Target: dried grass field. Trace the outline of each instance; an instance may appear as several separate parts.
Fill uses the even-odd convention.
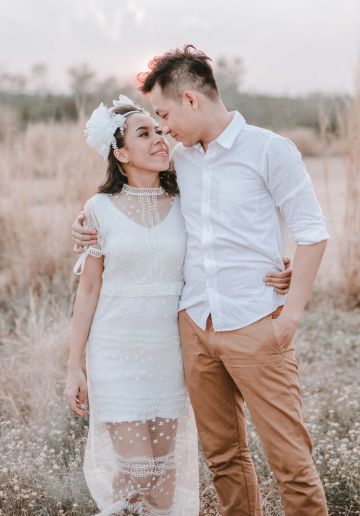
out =
[[[0,287],[0,514],[8,516],[19,515],[89,515],[95,513],[96,508],[86,488],[82,472],[82,459],[87,430],[87,421],[69,413],[62,396],[68,347],[69,324],[76,282],[72,267],[75,260],[70,237],[71,222],[87,198],[93,194],[102,178],[103,164],[85,145],[82,132],[83,122],[76,124],[30,124],[23,132],[15,133],[10,116],[1,122],[0,161]],[[308,158],[306,162],[328,221],[331,237],[318,280],[297,336],[297,349],[300,366],[305,418],[314,443],[314,458],[324,483],[330,511],[333,516],[360,514],[360,337],[360,309],[356,306],[359,293],[359,182],[360,176],[357,143],[352,143],[351,132],[346,141],[350,146],[348,154]],[[282,514],[277,489],[250,421],[249,436],[263,496],[264,512],[267,516]],[[201,499],[203,515],[219,515],[216,499],[207,467],[200,453]]]

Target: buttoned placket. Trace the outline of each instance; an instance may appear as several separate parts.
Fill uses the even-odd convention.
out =
[[[321,211],[310,183],[304,183],[307,176],[305,167],[294,144],[270,131],[247,125],[242,116],[235,113],[233,120],[218,138],[210,143],[205,153],[200,143],[190,147],[178,146],[174,157],[182,198],[182,205],[188,240],[187,253],[185,259],[185,283],[180,302],[181,309],[186,309],[195,323],[205,330],[207,318],[211,314],[213,327],[216,332],[228,331],[244,327],[284,304],[285,298],[264,285],[261,279],[267,272],[278,270],[284,250],[285,224],[290,225],[295,241],[300,245],[308,245],[329,238]],[[249,210],[249,219],[241,226],[242,213],[250,199],[254,199],[261,191],[261,209],[256,219]],[[240,205],[235,201],[238,194]],[[278,207],[281,203],[281,214]]]
[[[203,257],[208,304],[214,327],[221,327],[223,321],[221,307],[217,285],[217,269],[214,251],[214,233],[213,220],[214,212],[212,204],[212,199],[213,177],[214,171],[211,165],[214,161],[216,153],[215,143],[209,146],[206,153],[201,147],[201,151],[203,160],[202,167],[202,184],[201,207],[201,219],[202,223],[201,242]],[[202,323],[204,327],[209,313],[205,313]]]

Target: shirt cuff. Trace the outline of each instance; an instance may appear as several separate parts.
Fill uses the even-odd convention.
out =
[[[304,230],[298,232],[294,237],[294,239],[297,245],[310,245],[318,243],[322,241],[327,240],[330,238],[328,233],[326,227],[319,227],[315,228],[304,228]]]

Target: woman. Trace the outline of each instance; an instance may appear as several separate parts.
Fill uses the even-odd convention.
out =
[[[169,148],[157,124],[127,98],[122,97],[111,110],[102,105],[95,110],[87,124],[88,143],[108,159],[107,180],[85,205],[86,225],[98,230],[98,243],[87,248],[75,267],[82,272],[74,307],[71,346],[65,392],[70,408],[82,417],[86,412],[86,390],[89,398],[89,433],[85,452],[84,473],[90,491],[101,510],[100,515],[126,514],[125,509],[146,515],[199,515],[197,448],[196,429],[185,386],[177,321],[178,302],[182,286],[182,268],[186,244],[185,232],[179,204],[175,174],[167,171],[169,167]],[[86,345],[86,379],[80,362]]]

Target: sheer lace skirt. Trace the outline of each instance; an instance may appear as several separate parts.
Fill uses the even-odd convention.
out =
[[[196,431],[192,411],[188,401],[184,399],[183,412],[176,418],[153,417],[153,419],[103,423],[90,416],[90,425],[84,463],[84,472],[87,483],[93,497],[101,510],[98,514],[104,516],[115,514],[135,514],[153,516],[181,516],[190,515],[197,516],[199,512],[197,445]]]
[[[175,307],[178,296],[120,298],[116,295],[117,313],[111,313],[107,308],[115,303],[114,294],[100,297],[87,347],[86,360],[90,414],[88,439],[85,452],[84,473],[90,492],[101,510],[100,515],[131,513],[152,516],[197,516],[199,512],[197,436],[194,418],[185,383]],[[144,316],[136,322],[130,314],[135,306]]]

